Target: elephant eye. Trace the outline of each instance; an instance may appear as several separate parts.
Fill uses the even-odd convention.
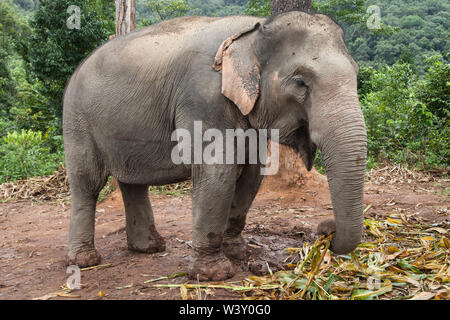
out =
[[[306,87],[306,83],[302,80],[301,79],[297,79],[296,82],[296,86],[299,87]]]

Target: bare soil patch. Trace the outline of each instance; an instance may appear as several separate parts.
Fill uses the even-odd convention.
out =
[[[82,271],[81,275],[82,289],[71,293],[82,299],[181,299],[180,290],[154,287],[158,283],[185,283],[188,279],[184,276],[145,283],[146,281],[185,272],[191,252],[189,244],[192,228],[192,202],[189,194],[176,196],[159,194],[150,196],[158,230],[165,239],[167,248],[166,252],[149,255],[127,251],[124,210],[120,193],[116,191],[109,198],[98,205],[96,219],[96,246],[107,267]],[[64,260],[67,251],[70,205],[20,201],[0,203],[0,299],[29,299],[38,298],[61,289],[68,277]],[[283,249],[290,247],[301,247],[305,241],[312,242],[316,239],[315,230],[319,221],[333,216],[329,192],[323,181],[312,181],[301,185],[284,186],[268,179],[261,189],[250,211],[244,235],[249,240],[250,259],[241,266],[240,270],[230,282],[239,282],[250,275],[267,273],[267,265],[273,270],[278,270],[288,256]],[[449,180],[424,180],[416,177],[406,181],[397,181],[393,183],[371,179],[367,182],[365,190],[365,207],[371,206],[366,213],[367,218],[380,219],[396,213],[403,214],[425,224],[449,222]],[[241,299],[241,294],[221,289],[211,289],[203,292],[202,299]],[[71,299],[66,297],[56,297],[53,299]]]

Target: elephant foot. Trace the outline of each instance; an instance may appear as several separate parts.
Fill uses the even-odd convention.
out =
[[[226,280],[234,276],[235,272],[235,267],[227,257],[222,253],[211,255],[200,255],[194,258],[189,267],[188,277],[192,280],[205,281],[221,281]]]
[[[327,236],[331,235],[331,234],[336,232],[336,227],[335,220],[333,219],[326,219],[328,220],[321,221],[318,226],[317,229],[317,233],[320,237],[322,235]]]
[[[224,253],[230,260],[234,260],[239,261],[244,260],[247,256],[247,250],[248,248],[246,240],[241,236],[237,236],[239,237],[229,238],[225,238],[223,242],[223,249]]]
[[[69,265],[76,265],[81,268],[89,267],[99,265],[101,261],[101,257],[100,255],[95,248],[91,248],[89,249],[83,250],[73,255],[73,257],[69,252],[69,254],[66,260],[66,264]]]
[[[131,240],[128,236],[128,249],[132,251],[151,254],[165,251],[166,249],[165,241],[164,240],[155,229],[152,233],[151,237],[148,237],[148,239]]]

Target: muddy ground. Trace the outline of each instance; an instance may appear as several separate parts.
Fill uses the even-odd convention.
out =
[[[127,251],[124,210],[120,193],[116,192],[98,205],[96,219],[96,247],[103,257],[102,264],[112,264],[107,268],[81,272],[82,289],[71,292],[83,299],[180,299],[180,289],[154,288],[155,283],[181,283],[189,281],[185,276],[144,284],[148,280],[186,271],[190,255],[189,243],[192,229],[191,216],[192,203],[189,195],[175,196],[159,194],[150,196],[158,230],[165,239],[167,248],[166,252],[150,255]],[[29,202],[0,203],[0,299],[33,299],[61,289],[68,277],[64,260],[67,248],[70,205],[54,204],[40,204]],[[282,252],[285,247],[300,247],[304,241],[314,241],[316,227],[319,221],[333,215],[327,187],[312,185],[284,187],[271,184],[270,180],[265,182],[250,211],[244,235],[250,242],[250,262],[230,280],[238,282],[254,272],[263,272],[267,262],[274,269],[284,257]],[[449,180],[440,180],[431,182],[411,181],[393,185],[368,182],[365,189],[365,207],[372,205],[366,213],[366,217],[379,218],[394,214],[414,215],[419,222],[430,224],[449,220]],[[240,294],[221,289],[202,291],[201,299],[240,299]],[[100,291],[106,294],[102,297],[98,296]],[[60,297],[54,299],[70,299]]]

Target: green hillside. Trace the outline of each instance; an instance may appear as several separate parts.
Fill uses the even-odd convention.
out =
[[[450,51],[449,25],[450,21],[450,2],[443,0],[401,0],[395,1],[383,0],[367,1],[367,5],[374,4],[380,6],[382,22],[397,29],[395,33],[387,35],[378,34],[369,31],[361,32],[354,26],[345,24],[346,35],[349,48],[357,61],[362,62],[367,62],[374,65],[392,64],[401,57],[420,64],[425,56],[429,56],[437,53]]]
[[[387,0],[367,1],[328,1],[339,4],[329,8],[322,4],[327,1],[314,1],[343,26],[346,33],[346,39],[350,50],[355,59],[360,63],[377,66],[385,64],[392,64],[400,58],[408,59],[420,65],[424,57],[450,50],[450,41],[448,29],[450,22],[450,2],[443,0],[405,0],[391,1]],[[388,35],[370,30],[359,23],[350,23],[347,14],[344,19],[336,13],[343,7],[341,3],[348,3],[363,4],[363,10],[372,5],[380,6],[382,23],[391,26],[396,31]],[[193,8],[186,11],[185,15],[223,16],[237,14],[245,14],[247,8],[248,0],[188,0],[187,3]],[[147,7],[148,0],[137,0],[138,24],[152,16],[152,12]],[[264,0],[257,1],[255,3],[263,3]],[[149,19],[155,22],[157,19]]]

